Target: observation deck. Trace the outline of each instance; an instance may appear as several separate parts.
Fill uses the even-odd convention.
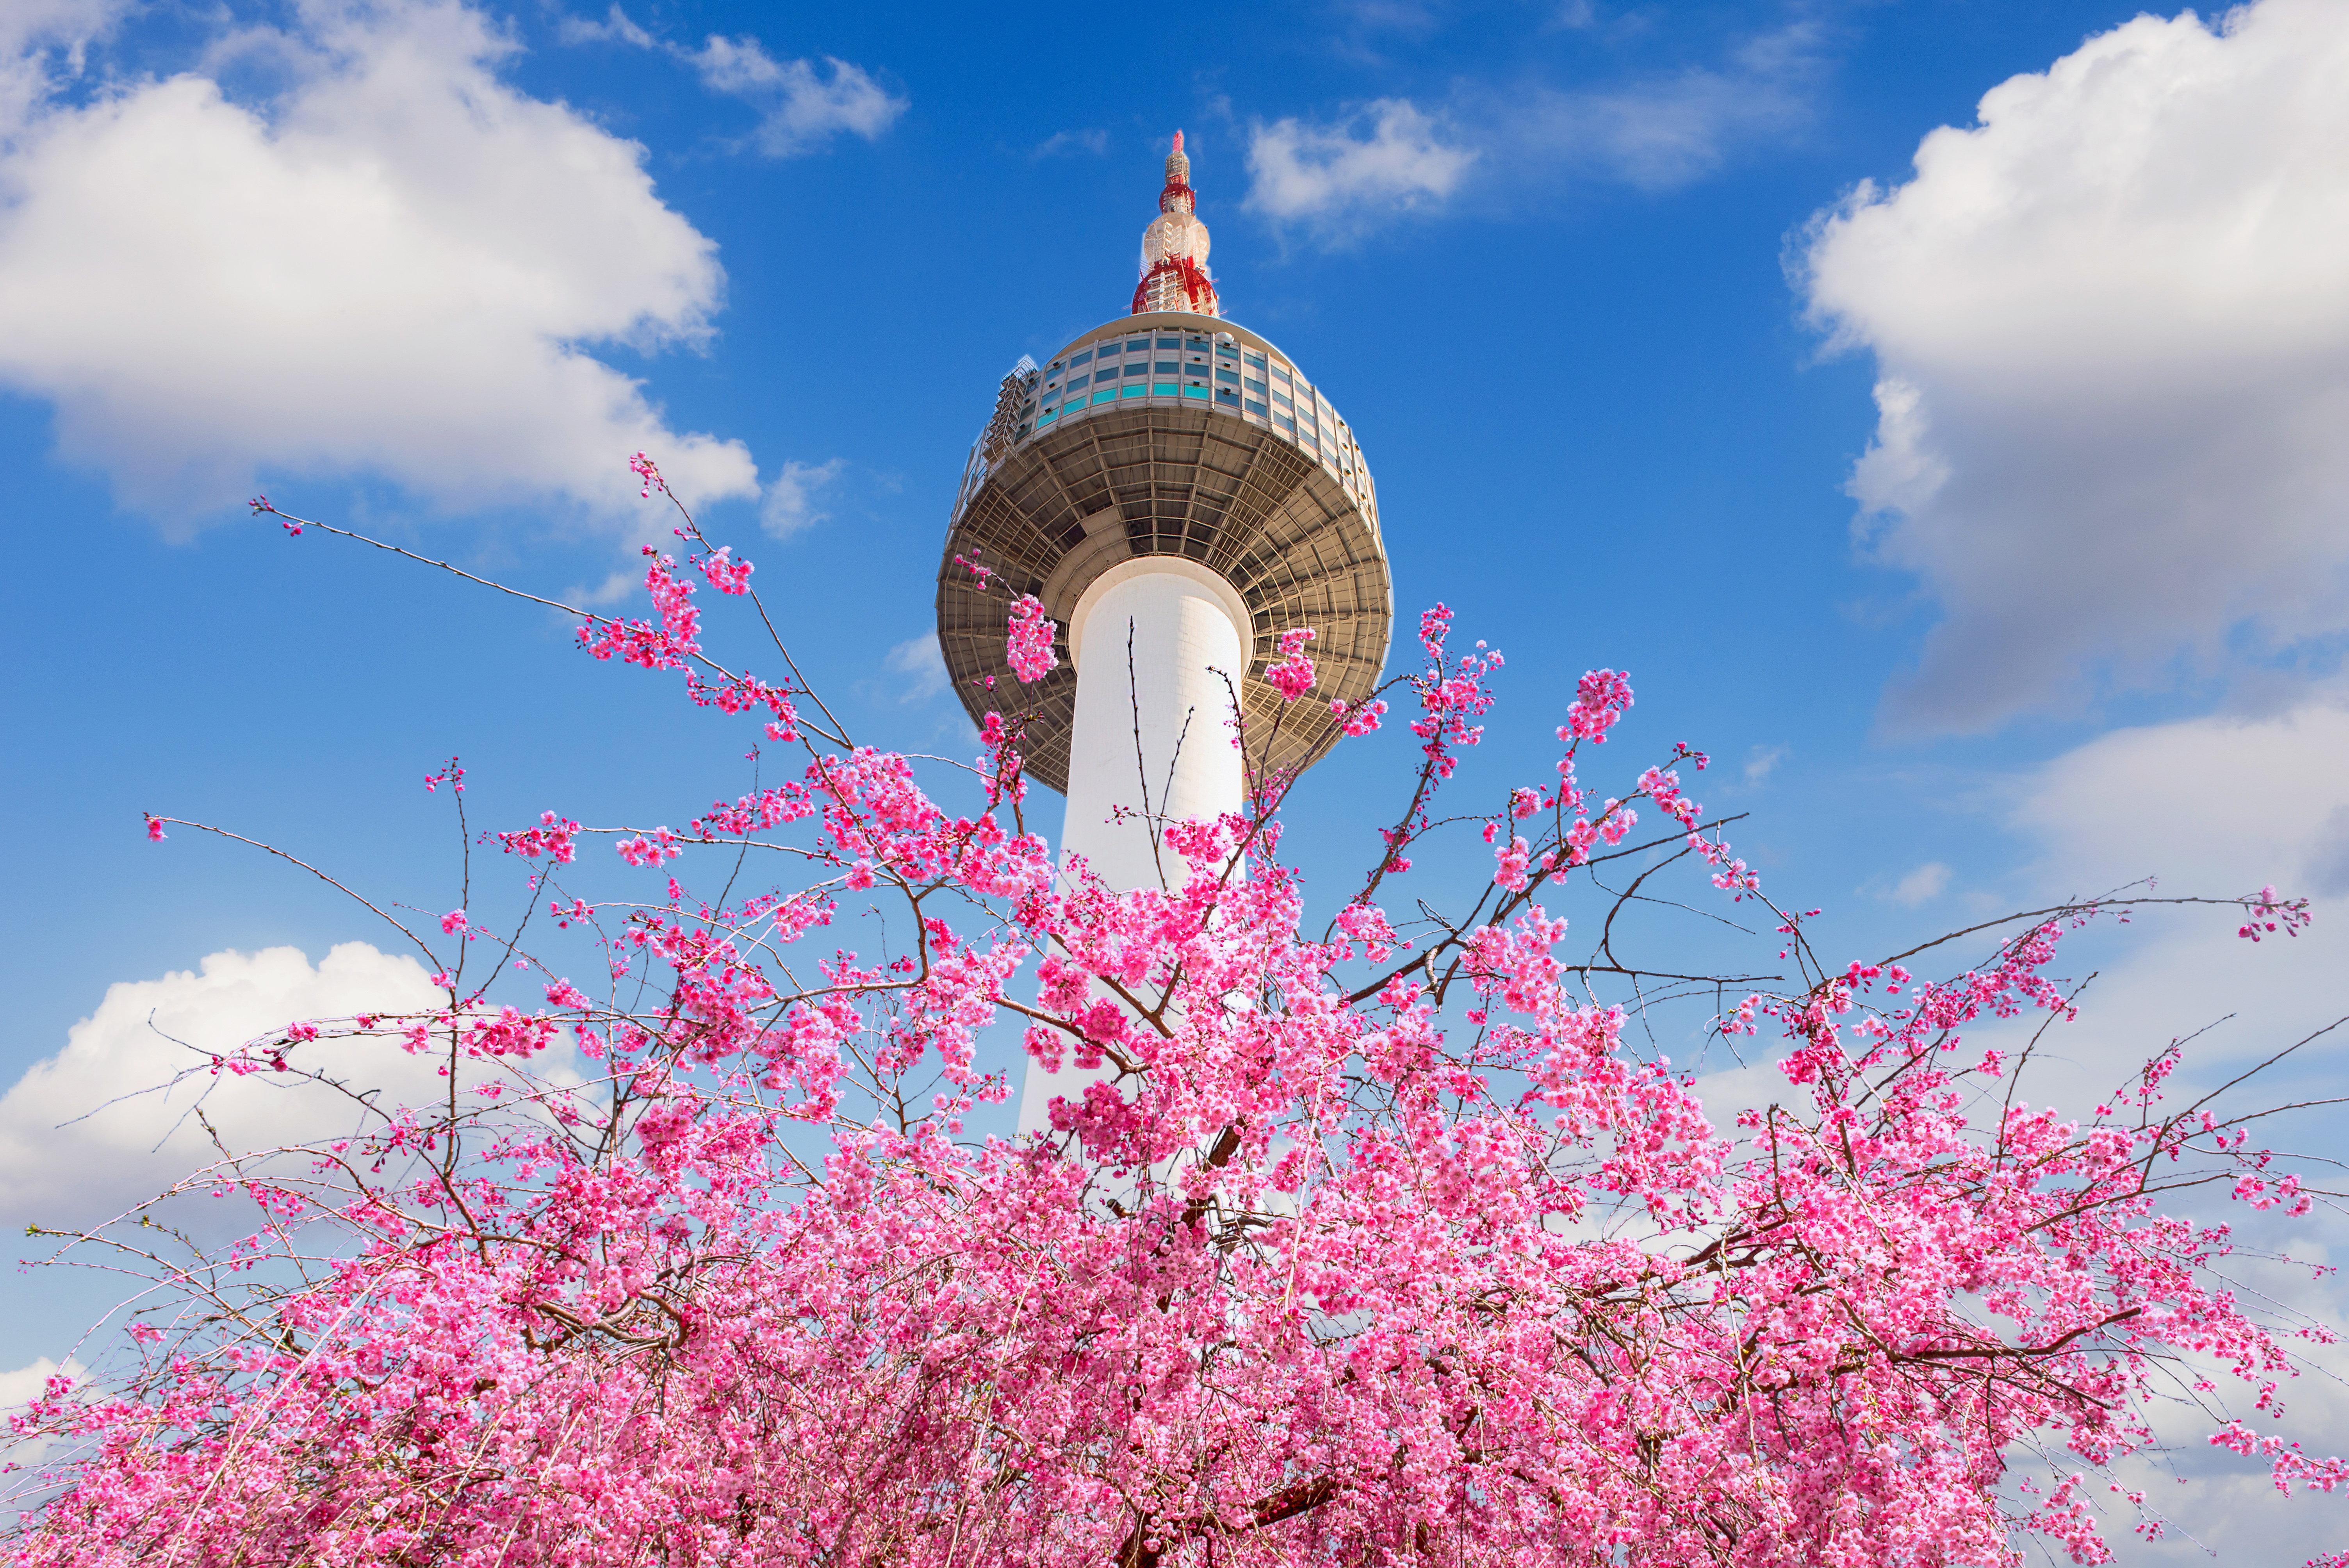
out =
[[[1074,338],[1040,368],[1025,358],[1000,384],[994,415],[971,451],[955,500],[936,594],[940,641],[949,676],[974,721],[1013,702],[1040,711],[1028,730],[1025,769],[1035,780],[1066,792],[1078,674],[1067,630],[1084,591],[1120,562],[1154,556],[1182,558],[1224,580],[1246,606],[1253,647],[1238,684],[1253,768],[1302,770],[1339,738],[1330,702],[1358,700],[1377,687],[1391,637],[1392,589],[1371,477],[1350,427],[1316,387],[1269,340],[1212,315],[1168,309],[1121,317]],[[1011,594],[1035,593],[1055,623],[1060,667],[1022,689],[1006,660],[1006,594],[985,591],[957,556],[990,566]],[[1319,686],[1292,706],[1262,677],[1283,630],[1310,626]]]

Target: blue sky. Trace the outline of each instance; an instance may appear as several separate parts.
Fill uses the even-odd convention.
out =
[[[139,999],[217,1028],[313,981],[168,978],[215,955],[377,940],[345,905],[254,855],[139,833],[142,810],[216,821],[299,850],[385,896],[446,908],[456,834],[420,776],[451,752],[473,769],[475,820],[676,820],[739,781],[738,742],[658,683],[579,659],[561,622],[243,515],[252,492],[549,593],[625,596],[635,546],[665,529],[624,468],[648,447],[788,610],[797,652],[867,740],[962,755],[971,732],[926,656],[933,576],[954,481],[1003,370],[1123,311],[1168,133],[1184,129],[1226,314],[1287,347],[1351,421],[1375,473],[1401,609],[1443,601],[1512,657],[1481,778],[1538,776],[1572,676],[1599,664],[1632,672],[1639,747],[1687,738],[1717,757],[1704,799],[1754,812],[1740,845],[1854,957],[2001,909],[2159,872],[2173,890],[2236,892],[2271,880],[2321,895],[2318,934],[2286,953],[2238,951],[2222,922],[2148,923],[2096,951],[2110,995],[2075,1055],[2090,1068],[2216,1020],[2211,1070],[2337,1016],[2349,865],[2349,727],[2338,657],[2349,623],[2349,12],[2317,0],[2261,0],[2222,24],[2113,4],[1364,4],[1196,9],[361,4],[188,5],[21,0],[0,17],[0,450],[6,454],[9,862],[0,1064],[0,1176],[51,1204],[98,1203],[123,1149],[53,1125],[136,1077]],[[1307,864],[1355,865],[1402,758],[1373,742],[1317,770],[1293,841]],[[0,1321],[0,1368],[64,1354],[81,1300],[45,1284]],[[2213,1478],[2198,1495],[2207,1538],[2248,1552],[2257,1486]],[[2306,1408],[2349,1433],[2334,1397]]]

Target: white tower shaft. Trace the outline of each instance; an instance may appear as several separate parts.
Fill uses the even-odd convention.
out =
[[[1189,868],[1164,840],[1172,826],[1242,816],[1249,766],[1286,775],[1313,765],[1340,735],[1332,709],[1376,692],[1392,621],[1392,593],[1371,476],[1347,423],[1278,346],[1222,316],[1181,132],[1175,132],[1129,315],[1073,338],[1040,366],[1024,358],[1005,381],[957,489],[938,578],[939,650],[973,722],[987,724],[1007,694],[1021,704],[1024,772],[1068,797],[1060,851],[1117,893],[1180,885]],[[1010,686],[1002,591],[1032,593],[1067,630],[1069,660],[1017,692]],[[1053,1099],[1079,1100],[1110,1073],[1074,1068],[1074,1042],[1064,1040],[1061,1070],[1026,1062],[1017,1119],[1019,1135],[1049,1130]],[[1315,634],[1316,700],[1295,703],[1250,666],[1283,632]],[[1237,744],[1235,707],[1249,715],[1247,754]]]
[[[1161,836],[1166,824],[1239,813],[1245,802],[1245,769],[1232,729],[1234,695],[1247,673],[1251,640],[1247,605],[1220,575],[1180,557],[1149,556],[1124,562],[1091,584],[1070,619],[1069,640],[1078,676],[1061,849],[1064,862],[1080,855],[1112,891],[1181,883],[1185,868]],[[1022,1135],[1050,1127],[1049,1104],[1057,1095],[1076,1099],[1108,1072],[1068,1067],[1051,1074],[1030,1063],[1018,1122]]]

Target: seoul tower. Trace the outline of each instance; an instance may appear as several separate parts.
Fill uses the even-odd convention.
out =
[[[1352,429],[1292,359],[1267,339],[1224,318],[1178,130],[1128,313],[1077,336],[1040,368],[1025,356],[1003,380],[955,497],[936,597],[940,643],[955,687],[975,720],[992,709],[1033,709],[1023,756],[1029,777],[1067,796],[1061,855],[1081,856],[1111,889],[1129,890],[1180,876],[1179,861],[1153,851],[1157,828],[1243,810],[1248,769],[1303,770],[1339,738],[1329,704],[1365,696],[1376,686],[1388,647],[1392,596],[1371,480]],[[1059,667],[1024,687],[1007,664],[1005,591],[1037,595],[1058,627]],[[1310,627],[1318,687],[1292,706],[1263,678],[1283,630]],[[1045,1126],[1051,1097],[1079,1094],[1093,1074],[1030,1066],[1018,1126],[1022,1134]],[[1233,743],[1232,695],[1237,690],[1249,743],[1247,757]],[[988,593],[957,557],[993,568],[998,591]]]

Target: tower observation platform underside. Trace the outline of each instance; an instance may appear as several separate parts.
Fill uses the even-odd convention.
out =
[[[1388,650],[1392,598],[1370,476],[1345,425],[1269,343],[1223,320],[1172,311],[1123,318],[1081,336],[1042,370],[1024,366],[1006,380],[996,418],[971,454],[941,560],[936,602],[941,648],[956,688],[974,719],[1011,704],[1034,710],[1024,745],[1025,770],[1040,783],[1066,791],[1078,677],[1067,628],[1087,589],[1122,562],[1154,556],[1180,558],[1213,573],[1237,593],[1249,618],[1248,668],[1235,675],[1254,769],[1302,769],[1339,738],[1329,703],[1354,701],[1374,690]],[[1023,690],[1006,660],[1006,592],[1036,594],[1056,624],[1061,666]],[[1313,628],[1318,688],[1291,706],[1262,677],[1284,630]],[[1227,712],[1195,715],[1195,744],[1226,744]],[[1124,645],[1096,631],[1079,656],[1123,662]],[[988,592],[957,557],[991,567],[1000,586]]]

